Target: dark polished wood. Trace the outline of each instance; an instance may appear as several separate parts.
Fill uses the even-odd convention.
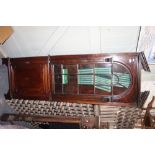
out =
[[[10,88],[8,93],[7,98],[30,99],[48,100],[68,102],[84,103],[99,104],[107,105],[126,106],[133,106],[138,107],[142,106],[141,91],[141,67],[146,71],[150,71],[148,64],[143,53],[139,53],[117,53],[97,54],[75,55],[71,55],[40,57],[16,58],[7,59],[3,59],[3,63],[8,66],[9,80],[9,84]],[[119,83],[119,74],[127,75],[127,86],[124,86],[124,80],[122,77],[122,83]],[[108,73],[106,74],[101,71],[105,69]],[[113,78],[115,78],[115,83],[114,85]],[[107,79],[107,83],[105,82]]]
[[[51,85],[53,86],[52,93],[52,98],[53,100],[84,103],[98,104],[111,105],[111,103],[117,103],[114,105],[125,106],[123,105],[129,106],[130,103],[133,106],[141,106],[141,98],[140,100],[141,94],[140,90],[141,88],[141,68],[143,68],[147,71],[150,71],[149,67],[143,53],[116,53],[110,54],[97,54],[77,55],[55,56],[50,57],[51,66],[50,64],[51,70]],[[107,67],[111,66],[112,72],[129,73],[131,76],[131,82],[130,87],[126,89],[118,87],[112,85],[111,92],[107,92],[102,90],[97,89],[92,85],[81,85],[77,84],[77,80],[76,78],[78,73],[77,70],[82,68],[83,65],[88,69],[94,69],[94,66],[100,66]],[[68,65],[68,77],[70,75],[74,76],[73,82],[68,78],[68,84],[57,83],[55,74],[59,74],[59,78],[64,75],[61,73],[62,65],[65,70]],[[65,90],[68,89],[68,91]]]
[[[32,99],[49,100],[50,96],[49,74],[49,68],[48,61],[48,57],[35,57],[31,58],[13,58],[9,59],[9,67],[10,67],[9,71],[10,79],[11,79],[10,84],[10,96],[13,98]]]

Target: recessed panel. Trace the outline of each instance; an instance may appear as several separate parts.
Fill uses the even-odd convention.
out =
[[[22,91],[24,91],[28,94],[34,93],[34,92],[38,93],[39,91],[42,92],[44,91],[43,86],[43,68],[38,66],[38,67],[34,65],[35,66],[26,65],[21,67],[19,64],[19,66],[15,66],[14,69],[14,80],[16,88],[16,92],[18,91],[21,95]]]

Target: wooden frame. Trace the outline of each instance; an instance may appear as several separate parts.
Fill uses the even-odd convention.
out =
[[[127,53],[103,54],[83,55],[79,55],[57,56],[51,56],[50,58],[51,66],[50,64],[51,69],[51,73],[52,93],[52,99],[55,100],[69,102],[87,103],[98,104],[108,105],[135,106],[142,106],[141,94],[140,90],[141,84],[140,85],[141,75],[141,71],[142,67],[145,71],[150,71],[149,67],[145,58],[145,56],[143,52],[140,53]],[[93,91],[93,89],[91,93],[88,92],[87,94],[80,95],[79,90],[76,91],[76,93],[55,93],[55,85],[57,89],[57,85],[55,83],[55,76],[54,78],[55,73],[54,69],[56,65],[63,66],[70,65],[74,66],[87,65],[102,64],[106,65],[110,64],[113,66],[116,64],[120,64],[124,67],[130,72],[131,76],[131,84],[127,91],[117,95],[112,94],[106,95],[105,96],[103,91],[102,94],[98,94],[94,95]],[[87,87],[82,88],[87,90],[85,91],[88,91]],[[74,72],[76,75],[77,71]],[[74,67],[75,69],[73,70],[76,70],[76,67]],[[61,70],[60,68],[59,71]]]
[[[80,55],[53,56],[45,57],[14,58],[3,59],[3,63],[8,66],[9,78],[9,82],[10,88],[8,93],[6,96],[7,98],[30,99],[48,100],[68,102],[84,103],[95,104],[110,105],[121,106],[130,106],[141,107],[145,100],[140,97],[147,99],[148,93],[142,95],[140,91],[141,85],[141,69],[144,69],[146,71],[150,71],[150,70],[143,52],[139,53],[135,52],[135,53],[94,54]],[[105,91],[105,88],[100,86],[102,83],[98,87],[94,87],[98,84],[96,79],[93,77],[99,78],[103,81],[103,76],[107,78],[107,74],[104,73],[103,69],[107,69],[110,65],[110,76],[108,78],[109,81],[108,86],[109,92]],[[129,79],[127,88],[124,86],[120,87],[124,82],[120,84],[121,78],[118,78],[118,72],[120,75],[127,74]],[[84,79],[81,73],[82,69],[86,67],[86,71],[91,70],[91,74],[83,74],[90,80],[88,85],[85,84],[88,81],[84,80],[84,84],[78,78]],[[62,79],[65,80],[66,74],[71,83],[68,85],[63,84]],[[60,79],[56,83],[56,75],[60,75]],[[116,80],[113,79],[114,75],[117,77],[119,82],[113,82]],[[97,69],[99,69],[102,71],[98,71],[101,76],[97,76]],[[56,65],[60,66],[56,72]],[[67,71],[66,73],[62,73],[62,71]],[[55,93],[57,88],[59,92]],[[60,85],[64,88],[59,88]],[[61,89],[63,89],[63,94]]]

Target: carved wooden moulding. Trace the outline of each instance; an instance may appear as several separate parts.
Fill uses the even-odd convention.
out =
[[[149,93],[145,92],[141,93],[141,69],[144,69],[146,71],[150,71],[149,67],[146,60],[143,52],[139,53],[126,53],[104,54],[75,55],[39,57],[3,59],[3,63],[8,66],[9,78],[9,82],[10,88],[8,93],[6,96],[7,98],[28,99],[48,100],[52,101],[73,102],[79,103],[100,104],[105,105],[124,106],[128,106],[141,107],[146,99]]]

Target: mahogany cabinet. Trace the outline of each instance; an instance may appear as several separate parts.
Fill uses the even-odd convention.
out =
[[[146,71],[150,71],[149,67],[146,60],[143,52],[139,53],[96,54],[78,55],[55,56],[39,57],[19,58],[3,59],[3,63],[8,65],[10,89],[8,95],[10,98],[31,99],[48,100],[68,102],[84,103],[112,105],[135,106],[140,106],[145,98],[146,94],[141,92],[141,69],[144,69]]]
[[[14,58],[8,59],[9,77],[9,82],[10,86],[9,95],[11,98],[33,99],[42,99],[49,100],[50,96],[49,74],[49,68],[48,57],[32,57],[30,58]]]
[[[147,71],[149,71],[149,67],[147,63],[143,52],[140,53],[128,53],[106,54],[80,55],[55,56],[51,56],[50,59],[51,72],[52,98],[53,100],[64,101],[69,101],[83,103],[101,104],[112,105],[123,105],[127,106],[129,105],[136,106],[140,106],[142,103],[140,88],[141,82],[140,77],[141,79],[141,70],[142,68]]]

